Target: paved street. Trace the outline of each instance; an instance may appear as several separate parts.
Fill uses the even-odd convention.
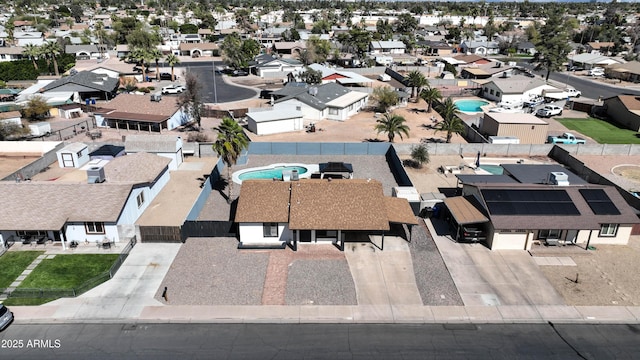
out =
[[[213,104],[231,102],[248,99],[257,96],[258,92],[254,89],[236,85],[224,80],[228,76],[216,73],[213,77],[214,62],[192,62],[181,64],[183,68],[196,74],[202,86],[203,102]],[[223,62],[215,62],[215,66],[221,66]]]
[[[57,358],[80,359],[335,359],[554,359],[634,359],[640,351],[640,328],[636,325],[551,325],[547,324],[461,325],[451,324],[413,325],[367,324],[350,325],[342,324],[173,324],[118,323],[114,324],[40,325],[15,325],[0,334],[2,357],[9,359],[40,359]]]

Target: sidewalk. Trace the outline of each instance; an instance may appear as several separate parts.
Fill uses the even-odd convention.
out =
[[[118,273],[113,279],[76,298],[60,299],[41,306],[11,306],[17,323],[109,323],[138,322],[165,323],[169,322],[190,323],[544,323],[548,321],[570,323],[640,323],[640,307],[540,305],[527,304],[511,305],[424,306],[417,303],[415,290],[410,284],[411,274],[403,269],[390,269],[395,263],[402,262],[406,266],[406,253],[405,247],[399,243],[392,247],[390,242],[384,245],[386,253],[380,252],[375,255],[378,259],[366,264],[362,261],[371,257],[365,252],[346,255],[360,257],[350,264],[359,269],[353,275],[357,288],[359,305],[331,306],[310,305],[290,306],[273,305],[259,306],[238,306],[228,305],[208,306],[186,305],[167,305],[153,299],[160,291],[159,287],[180,248],[181,244],[139,244],[134,248]],[[362,286],[362,281],[369,285],[369,280],[386,283],[387,290],[396,289],[395,293],[384,295]],[[368,299],[369,304],[363,304],[364,299]],[[374,298],[383,299],[382,304]],[[435,229],[430,229],[436,237]],[[402,294],[410,295],[405,299]]]

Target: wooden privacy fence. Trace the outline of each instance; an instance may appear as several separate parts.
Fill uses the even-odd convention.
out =
[[[186,221],[182,226],[139,226],[140,236],[140,242],[147,243],[174,243],[183,242],[190,237],[235,237],[237,226],[231,221]]]

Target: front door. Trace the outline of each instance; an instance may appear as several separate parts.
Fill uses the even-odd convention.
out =
[[[568,242],[575,244],[577,239],[577,235],[578,231],[576,230],[568,230],[567,233],[565,241]]]
[[[76,167],[74,166],[73,155],[70,153],[62,153],[61,156],[63,164],[63,167],[67,168],[68,167]]]
[[[301,230],[299,231],[300,235],[300,242],[311,242],[311,230]]]

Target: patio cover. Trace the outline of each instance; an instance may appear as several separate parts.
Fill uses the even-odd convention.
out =
[[[489,219],[483,214],[465,197],[460,196],[458,197],[446,198],[444,202],[454,218],[457,224],[461,225],[481,223],[489,222]]]

